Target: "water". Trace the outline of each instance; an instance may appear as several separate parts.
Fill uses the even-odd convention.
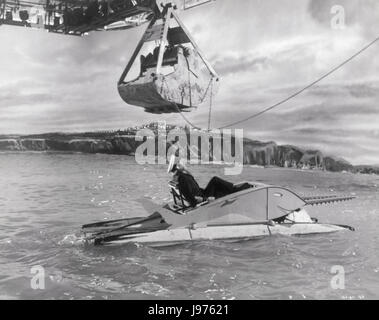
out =
[[[302,194],[355,194],[359,199],[331,206],[313,207],[308,211],[322,222],[340,223],[353,226],[358,230],[325,235],[298,237],[279,236],[257,240],[230,243],[220,241],[204,242],[161,248],[131,245],[120,247],[91,247],[80,242],[79,231],[82,224],[109,219],[148,215],[137,200],[145,197],[161,205],[169,199],[165,166],[138,166],[133,158],[124,156],[45,153],[0,153],[0,298],[5,299],[269,299],[379,299],[379,235],[378,197],[379,176],[316,172],[303,172],[294,170],[245,168],[242,177],[230,177],[231,181],[254,180],[290,187]],[[223,175],[222,167],[205,166],[190,168],[201,184],[205,184],[213,175]],[[331,268],[335,265],[343,266],[345,271],[345,290],[331,289]],[[31,267],[39,265],[45,269],[45,290],[31,289]]]

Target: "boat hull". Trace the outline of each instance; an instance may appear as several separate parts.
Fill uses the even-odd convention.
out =
[[[145,217],[97,223],[83,226],[82,231],[86,234],[89,241],[94,240],[95,245],[116,245],[128,243],[143,243],[151,245],[170,245],[184,242],[218,240],[238,240],[259,238],[274,235],[284,235],[289,236],[328,233],[354,229],[348,226],[343,226],[318,223],[317,219],[312,219],[304,208],[307,204],[329,203],[333,201],[341,201],[348,198],[331,196],[325,197],[309,197],[305,200],[291,190],[282,187],[270,186],[250,182],[251,187],[212,201],[201,204],[194,208],[182,208],[175,212],[175,206],[167,205],[163,207],[145,199],[141,203],[146,211],[154,214]]]
[[[109,241],[105,239],[97,244],[104,245],[120,245],[130,243],[139,243],[157,246],[166,245],[171,245],[186,242],[220,240],[240,240],[260,238],[275,235],[281,235],[290,236],[329,233],[346,230],[346,227],[328,224],[308,223],[296,223],[294,224],[279,224],[275,225],[259,224],[229,226],[210,226],[203,228],[187,228],[160,230],[155,232],[125,235]]]

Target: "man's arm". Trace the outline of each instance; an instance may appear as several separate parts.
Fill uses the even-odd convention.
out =
[[[182,194],[185,199],[189,202],[192,207],[196,207],[197,203],[196,196],[200,195],[199,194],[199,188],[194,178],[188,175],[181,175],[178,180],[178,184],[179,190]]]

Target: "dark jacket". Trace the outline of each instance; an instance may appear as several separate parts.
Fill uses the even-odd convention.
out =
[[[190,173],[181,171],[177,171],[178,181],[178,186],[179,190],[185,199],[189,202],[192,207],[195,207],[197,204],[196,196],[203,197],[203,191],[199,186],[195,179],[194,178]]]

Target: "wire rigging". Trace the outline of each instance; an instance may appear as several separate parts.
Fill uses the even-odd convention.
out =
[[[211,83],[210,100],[209,106],[208,121],[208,132],[211,131],[211,124],[212,108],[212,104],[213,100],[212,102],[213,88],[213,79],[211,79],[212,82]]]
[[[284,99],[252,115],[237,121],[228,124],[218,128],[218,129],[222,129],[231,127],[245,122],[258,117],[278,107],[291,100],[312,87],[340,69],[372,46],[379,41],[379,37],[375,39],[353,55],[328,72],[323,75],[316,80],[306,86],[300,90],[296,92]]]
[[[188,124],[194,129],[200,130],[202,129],[192,123],[183,113],[175,102],[172,102],[174,107],[175,107],[177,112],[180,114],[184,121]]]

